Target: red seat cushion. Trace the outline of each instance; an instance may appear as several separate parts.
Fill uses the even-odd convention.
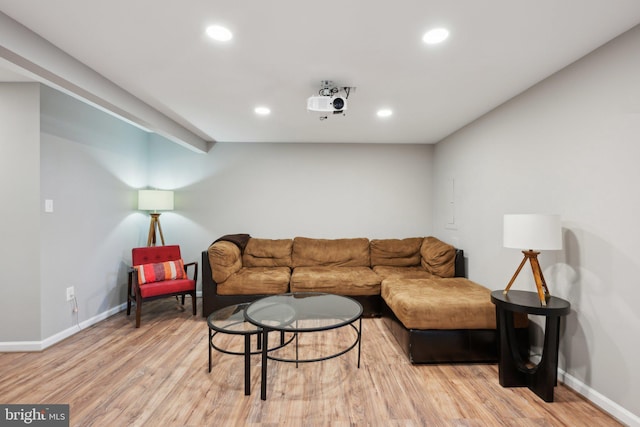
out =
[[[188,279],[180,279],[178,280],[168,280],[144,284],[140,285],[141,296],[145,298],[179,292],[186,292],[195,290],[195,281]]]

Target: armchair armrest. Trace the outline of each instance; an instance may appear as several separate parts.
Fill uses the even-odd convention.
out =
[[[128,270],[127,274],[128,278],[128,288],[127,292],[128,296],[134,296],[135,294],[135,289],[139,289],[137,269],[134,267],[130,267]]]
[[[184,268],[185,274],[189,275],[188,274],[188,267],[193,266],[194,266],[194,270],[193,279],[191,280],[197,281],[198,273],[198,262],[196,261],[188,263],[186,263],[184,264]]]

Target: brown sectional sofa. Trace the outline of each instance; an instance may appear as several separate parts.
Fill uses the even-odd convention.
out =
[[[490,290],[465,278],[463,251],[432,237],[420,237],[401,239],[368,239],[364,238],[322,239],[299,237],[292,239],[259,239],[244,235],[226,235],[215,241],[202,254],[203,276],[203,313],[205,317],[215,310],[233,304],[252,301],[265,296],[289,292],[325,292],[349,296],[359,301],[363,306],[365,316],[384,316],[386,323],[412,362],[417,363],[452,362],[485,362],[497,360],[497,343],[495,325],[495,308],[490,301]],[[519,319],[519,333],[526,336],[526,318]]]

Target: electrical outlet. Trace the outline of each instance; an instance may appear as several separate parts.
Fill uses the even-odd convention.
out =
[[[71,301],[74,299],[75,295],[74,287],[72,286],[66,288],[66,293],[67,301]]]

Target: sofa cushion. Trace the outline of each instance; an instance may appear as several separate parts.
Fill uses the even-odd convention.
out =
[[[368,267],[296,267],[291,276],[291,292],[320,292],[337,294],[342,295],[378,295],[380,292],[380,277],[372,270]]]
[[[405,327],[409,329],[438,329],[442,330],[453,329],[496,329],[495,308],[490,299],[490,290],[476,283],[464,278],[453,278],[447,279],[435,278],[433,279],[387,279],[382,282],[381,289],[382,298]]]
[[[421,256],[420,251],[424,238],[420,237],[415,238],[395,239],[371,239],[370,244],[371,266],[395,266],[399,267],[416,266],[420,265],[421,261]]]
[[[296,237],[293,242],[292,259],[292,267],[309,267],[313,266],[332,267],[370,267],[369,240],[365,238],[335,239],[317,239],[300,237]]]
[[[434,237],[426,237],[423,242],[420,250],[422,258],[420,263],[426,271],[436,276],[447,278],[454,277],[455,273],[455,262],[456,252],[454,247]]]
[[[242,261],[240,248],[233,243],[226,241],[218,241],[208,247],[208,255],[212,273],[213,280],[219,284],[224,282],[233,274],[240,270],[242,266]]]
[[[414,266],[402,267],[378,265],[373,267],[373,270],[380,276],[381,280],[389,278],[394,278],[401,279],[399,278],[410,279],[431,278],[435,276],[428,272],[421,266]]]
[[[253,267],[251,268],[243,267],[222,283],[218,282],[217,293],[221,295],[268,295],[284,293],[288,292],[291,273],[290,267]]]
[[[244,267],[291,267],[291,254],[293,242],[292,239],[266,239],[250,238],[242,255],[242,263]]]

